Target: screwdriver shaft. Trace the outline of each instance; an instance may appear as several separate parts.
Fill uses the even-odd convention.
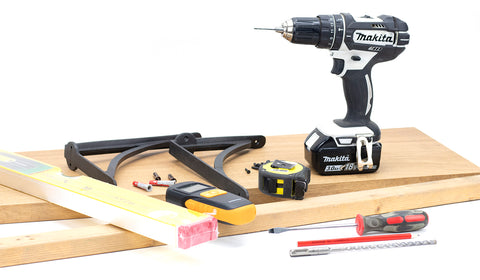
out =
[[[269,233],[281,233],[287,231],[304,230],[323,229],[336,228],[351,227],[355,227],[358,225],[354,224],[342,224],[340,225],[319,226],[314,227],[296,228],[290,228],[278,227],[269,229]]]

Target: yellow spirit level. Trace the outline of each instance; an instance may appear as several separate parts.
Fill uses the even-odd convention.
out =
[[[85,176],[72,177],[63,175],[60,168],[13,153],[0,151],[0,184],[40,198],[75,211],[101,220],[164,243],[185,249],[197,244],[216,239],[218,235],[217,219],[207,215],[186,209],[170,203],[125,189]]]

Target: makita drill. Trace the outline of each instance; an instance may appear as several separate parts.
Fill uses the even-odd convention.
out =
[[[257,28],[255,29],[273,30],[282,34],[284,38],[293,43],[314,45],[318,48],[330,49],[334,62],[331,72],[342,78],[347,107],[346,116],[342,119],[337,119],[321,124],[309,134],[304,143],[305,149],[305,158],[318,173],[326,175],[362,173],[375,172],[379,167],[382,146],[379,142],[381,134],[379,127],[370,118],[373,100],[373,92],[371,78],[371,68],[377,63],[392,60],[402,53],[409,42],[408,25],[396,17],[384,15],[374,18],[367,16],[356,18],[347,13],[329,15],[320,15],[316,17],[297,17],[287,21],[277,28]]]

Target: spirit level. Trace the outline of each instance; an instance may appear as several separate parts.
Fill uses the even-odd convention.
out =
[[[197,244],[216,239],[218,235],[218,229],[217,220],[210,216],[141,194],[128,190],[85,176],[69,177],[62,174],[61,169],[14,153],[0,151],[0,184],[40,198],[72,210],[101,220],[164,243],[185,249]]]

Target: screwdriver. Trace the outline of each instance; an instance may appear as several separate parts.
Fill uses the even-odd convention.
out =
[[[383,214],[368,216],[356,215],[355,224],[346,224],[305,228],[286,228],[278,227],[269,229],[269,233],[277,234],[282,232],[296,230],[319,229],[345,227],[356,227],[356,231],[360,236],[368,232],[374,231],[393,232],[402,232],[415,231],[426,227],[428,223],[428,217],[427,213],[421,210],[404,210],[400,211],[396,211]]]

